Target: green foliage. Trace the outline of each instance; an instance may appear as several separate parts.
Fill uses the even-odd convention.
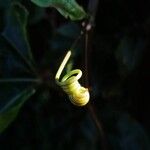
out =
[[[88,16],[86,14],[85,12],[81,6],[79,6],[75,0],[30,0],[39,6],[44,7],[50,7],[48,6],[56,8],[64,17],[68,18],[68,17],[72,20],[80,20]]]
[[[19,54],[23,56],[21,57],[26,57],[26,58],[31,60],[32,58],[29,45],[27,38],[26,28],[27,22],[28,13],[26,9],[21,4],[17,3],[13,3],[11,7],[7,12],[6,20],[6,24],[4,30],[2,34],[5,39],[9,42],[12,47],[14,47],[15,50],[18,51]]]
[[[22,91],[16,95],[17,96],[11,98],[7,104],[7,105],[4,106],[0,111],[0,133],[5,129],[6,129],[11,122],[15,119],[21,107],[27,99],[28,99],[35,93],[35,89],[29,88],[27,89],[23,91]]]
[[[2,32],[1,31],[0,40],[0,59],[1,57],[0,64],[1,68],[0,75],[0,126],[0,132],[7,128],[10,123],[15,119],[21,107],[24,103],[25,101],[29,99],[29,97],[35,93],[35,89],[30,88],[33,86],[32,82],[34,79],[32,74],[34,74],[33,60],[30,48],[27,37],[27,27],[26,29],[28,13],[24,6],[19,3],[11,3],[9,8],[5,13],[5,20],[4,18],[5,25]]]

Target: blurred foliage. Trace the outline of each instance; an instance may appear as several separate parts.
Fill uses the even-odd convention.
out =
[[[83,1],[71,1],[59,0],[59,6],[54,4],[56,1],[46,0],[48,1],[32,0],[8,0],[4,1],[0,0],[0,103],[0,148],[3,150],[19,149],[17,150],[47,150],[51,149],[58,150],[62,149],[81,150],[94,150],[101,149],[101,136],[87,108],[78,108],[74,106],[69,102],[68,98],[55,83],[54,78],[56,72],[65,53],[69,49],[80,34],[82,28],[79,21],[75,22],[68,20],[62,17],[69,17],[73,20],[79,20],[85,18],[85,13],[81,6],[84,6],[87,10],[87,2]],[[150,32],[149,28],[150,22],[150,17],[149,2],[127,1],[124,0],[120,1],[101,1],[99,5],[93,35],[93,39],[88,42],[92,44],[88,56],[90,89],[91,93],[91,102],[98,118],[102,124],[105,134],[108,148],[112,150],[149,150],[150,146],[149,142],[150,126],[148,117],[149,111],[149,107],[148,103],[149,97],[149,82],[150,77],[149,68],[150,61],[149,48]],[[81,37],[73,51],[73,56],[67,69],[72,68],[81,68],[84,70],[84,44],[85,37]],[[48,5],[55,7],[63,16],[53,9]],[[141,11],[142,7],[145,10]]]
[[[12,98],[13,99],[9,99],[9,103],[1,109],[0,122],[0,132],[2,132],[15,118],[16,117],[19,110],[25,101],[26,100],[30,97],[35,93],[35,90],[33,89],[28,89],[23,91],[19,93],[17,94],[19,95],[15,95],[17,96]],[[10,88],[6,90],[11,90],[11,88]],[[4,99],[2,96],[1,98],[4,100]],[[2,90],[1,91],[2,93]],[[5,93],[6,95],[6,92]]]
[[[15,2],[15,3],[10,4],[10,6],[5,13],[5,17],[4,19],[5,25],[2,32],[0,36],[1,58],[0,66],[1,70],[0,77],[1,90],[0,95],[1,99],[0,106],[0,132],[2,132],[13,120],[16,117],[17,113],[24,102],[26,100],[32,95],[35,93],[35,89],[30,87],[29,83],[26,83],[26,81],[30,80],[30,75],[32,79],[33,75],[29,73],[32,68],[32,53],[31,55],[29,44],[27,40],[26,30],[27,20],[27,10],[20,4]],[[24,86],[22,83],[23,82],[25,82]],[[21,82],[20,84],[16,82]]]
[[[49,6],[56,8],[64,17],[68,18],[68,17],[73,20],[80,20],[86,17],[86,14],[82,7],[78,5],[76,1],[74,0],[30,0],[39,6],[44,7],[51,7]]]

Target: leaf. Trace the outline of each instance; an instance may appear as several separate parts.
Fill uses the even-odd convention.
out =
[[[86,13],[85,12],[81,6],[74,0],[31,0],[32,2],[41,7],[50,7],[48,6],[56,8],[65,18],[69,18],[68,17],[72,20],[81,20],[86,17],[87,17]]]
[[[26,77],[31,71],[27,65],[26,64],[24,60],[21,59],[23,58],[19,56],[21,55],[17,55],[18,53],[16,55],[16,51],[14,51],[14,50],[6,40],[1,36],[0,37],[0,78],[13,78],[17,77],[18,78],[22,77]],[[19,52],[20,54],[20,51]]]
[[[33,84],[35,80],[34,79],[33,74],[30,73],[34,70],[34,66],[32,64],[33,61],[31,53],[29,44],[27,38],[27,31],[26,29],[28,14],[27,10],[20,4],[18,3],[12,3],[8,9],[6,11],[5,15],[3,16],[5,21],[3,30],[1,34],[0,35],[0,132],[4,131],[8,126],[16,117],[21,107],[27,99],[35,93],[35,89],[30,87],[34,87],[35,84]]]
[[[61,26],[57,29],[57,34],[58,34],[65,37],[72,39],[76,39],[80,34],[81,29],[80,28],[78,25],[73,22],[69,23],[68,23]]]
[[[111,108],[110,106],[104,108],[102,113],[101,114],[101,118],[103,121],[103,125],[104,125],[107,132],[108,137],[110,144],[112,148],[110,149],[119,150],[127,150],[131,149],[140,150],[149,150],[150,148],[150,143],[149,136],[147,132],[141,123],[136,120],[128,113],[121,110],[121,111],[114,109],[116,108]]]
[[[118,62],[120,66],[119,65],[119,70],[122,76],[125,76],[130,73],[134,70],[136,69],[136,68],[139,64],[143,54],[143,51],[145,47],[145,42],[142,38],[136,37],[137,38],[129,37],[126,36],[121,39],[120,43],[116,52],[116,57]]]
[[[31,88],[27,88],[29,89],[24,90],[20,93],[18,93],[18,95],[12,98],[9,102],[5,107],[2,108],[4,109],[0,109],[0,133],[5,130],[8,126],[16,117],[21,107],[28,98],[32,96],[35,92],[35,89]],[[16,103],[16,105],[13,104]]]
[[[3,36],[10,44],[23,58],[24,59],[26,59],[26,61],[32,60],[32,56],[30,48],[27,37],[27,33],[26,28],[27,24],[28,12],[25,8],[24,6],[23,6],[19,3],[12,3],[10,9],[8,9],[6,17],[6,25],[3,32],[2,33]]]
[[[15,118],[20,108],[23,104],[30,96],[30,95],[34,94],[35,90],[28,87],[34,86],[33,82],[35,81],[31,75],[31,73],[29,78],[29,74],[26,69],[26,68],[22,62],[21,63],[20,58],[15,55],[17,53],[14,53],[8,43],[8,46],[5,40],[3,40],[0,36],[0,132],[2,132]]]

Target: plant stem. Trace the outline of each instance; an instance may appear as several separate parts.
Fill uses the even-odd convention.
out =
[[[100,142],[102,150],[108,150],[107,145],[107,141],[105,133],[103,127],[102,123],[98,117],[92,104],[90,102],[87,106],[87,109],[91,116],[97,128],[98,132],[100,136]]]
[[[34,79],[30,78],[3,78],[5,79],[0,79],[0,83],[4,83],[17,82],[32,82],[35,83],[33,82],[37,83],[41,83],[41,80],[40,79],[36,79],[32,78]]]
[[[95,22],[96,13],[98,9],[98,6],[99,0],[89,0],[88,9],[89,14],[90,12],[90,17],[87,23],[84,23],[83,26],[85,29],[85,86],[88,87],[89,87],[89,82],[88,75],[90,71],[89,70],[89,63],[90,65],[89,60],[90,52],[92,48],[93,30]],[[106,150],[108,149],[107,147],[107,143],[105,134],[103,128],[103,126],[97,115],[93,106],[90,102],[87,106],[87,109],[91,116],[96,126],[101,138],[100,141],[102,150]]]
[[[90,21],[90,24],[94,25],[95,23],[95,19],[98,8],[99,0],[89,0],[88,8],[89,14],[90,12],[91,17],[89,21]]]

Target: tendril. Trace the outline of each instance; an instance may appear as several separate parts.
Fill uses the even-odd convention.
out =
[[[67,63],[71,55],[71,51],[68,51],[59,68],[56,74],[55,79],[57,84],[64,90],[66,94],[68,94],[70,100],[74,105],[79,106],[83,106],[87,104],[89,100],[90,96],[88,88],[83,88],[85,87],[81,86],[78,80],[80,79],[82,75],[82,71],[80,69],[76,69],[69,72],[61,79],[60,78],[61,75],[63,70]]]

